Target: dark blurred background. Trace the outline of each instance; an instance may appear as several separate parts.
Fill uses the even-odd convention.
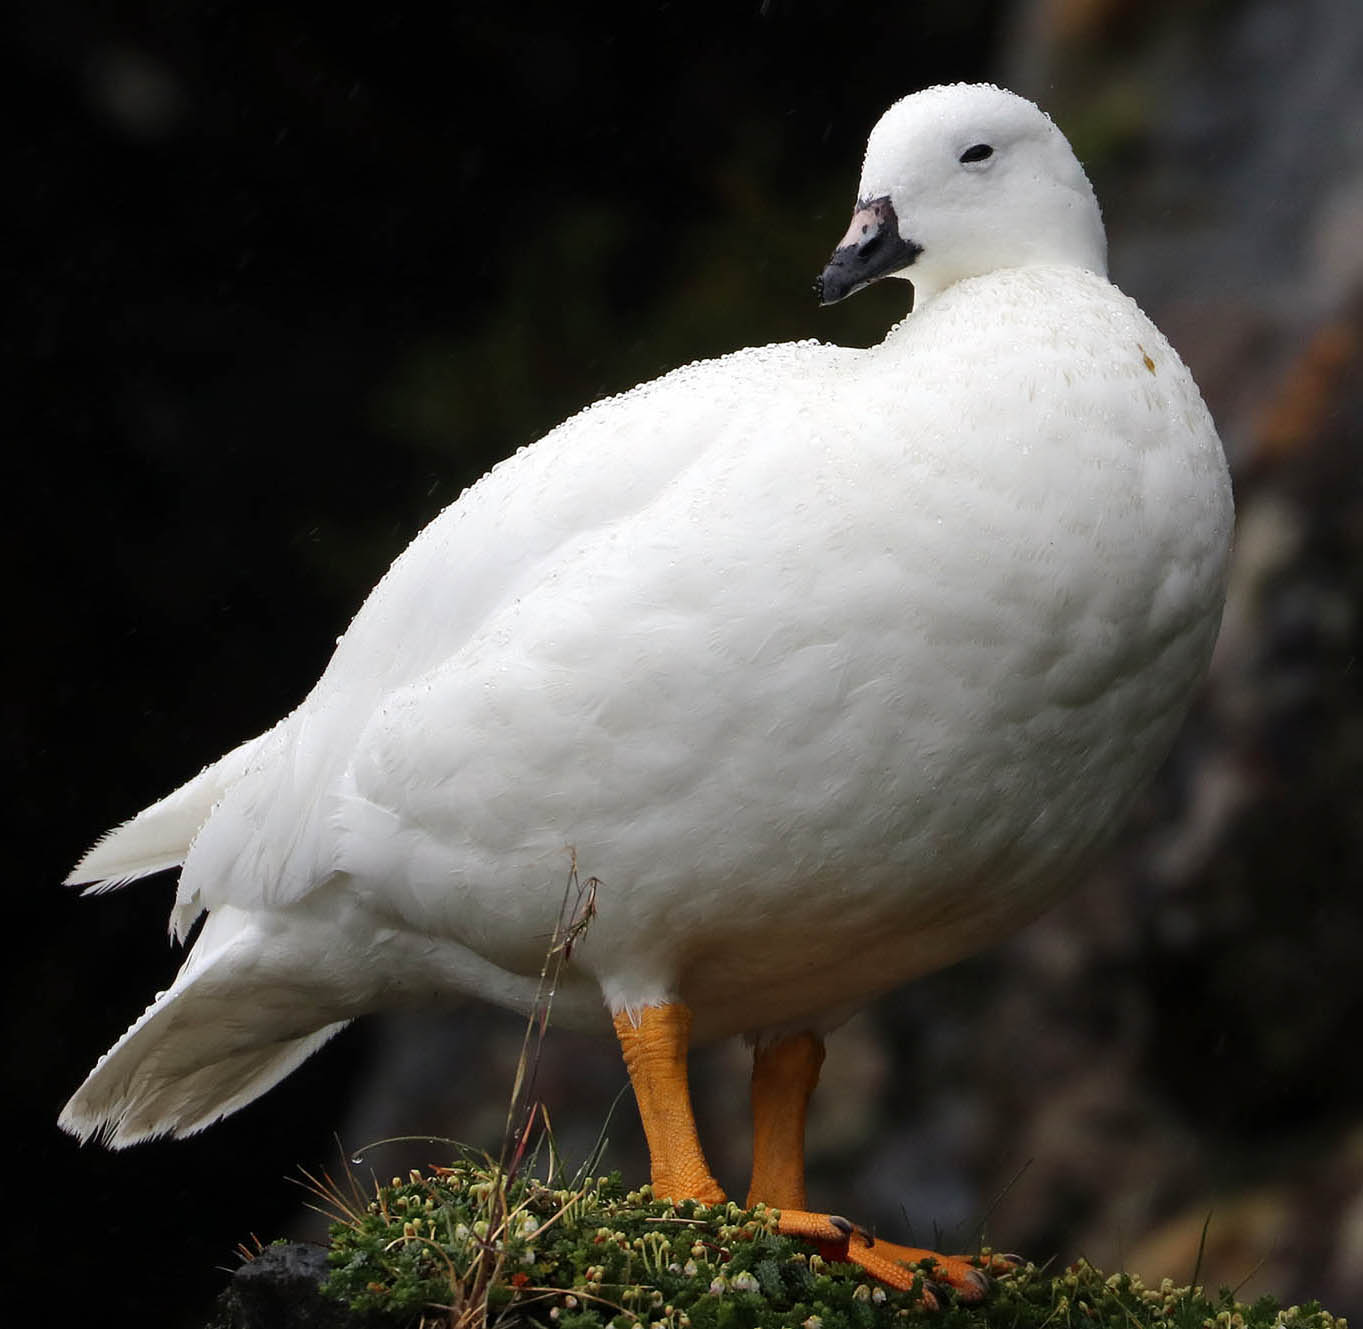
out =
[[[889,282],[832,311],[815,309],[810,282],[847,223],[866,132],[891,100],[931,82],[991,78],[1042,101],[1088,163],[1110,224],[1114,278],[1162,324],[1201,382],[1233,458],[1240,515],[1234,585],[1212,677],[1178,750],[1111,860],[1082,891],[1015,940],[864,1012],[833,1039],[811,1132],[812,1198],[901,1237],[969,1246],[982,1224],[1001,1247],[1188,1280],[1210,1214],[1203,1279],[1363,1313],[1362,1023],[1363,561],[1363,9],[1353,0],[927,0],[914,4],[637,4],[605,19],[565,5],[336,7],[293,0],[106,4],[15,0],[3,144],[11,239],[2,252],[10,323],[10,598],[17,608],[5,701],[15,953],[6,967],[10,1276],[107,1313],[173,1326],[200,1324],[240,1241],[319,1231],[292,1176],[342,1162],[387,1134],[429,1132],[495,1148],[521,1033],[517,1020],[484,1009],[362,1023],[254,1106],[198,1138],[112,1154],[68,1140],[53,1124],[66,1095],[177,967],[165,942],[170,876],[87,902],[57,884],[91,840],[297,704],[368,588],[421,525],[493,462],[584,404],[689,360],[760,342],[810,336],[869,345],[904,311],[904,288]],[[538,1082],[568,1156],[587,1152],[625,1079],[612,1046],[552,1036]],[[746,1056],[727,1046],[696,1057],[702,1131],[722,1181],[746,1187]],[[629,1100],[610,1121],[607,1162],[642,1180],[645,1166]],[[442,1159],[442,1145],[364,1151],[359,1176]]]

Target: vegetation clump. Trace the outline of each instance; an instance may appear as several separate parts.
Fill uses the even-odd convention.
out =
[[[581,1178],[557,1185],[471,1157],[377,1187],[369,1200],[327,1184],[326,1199],[341,1216],[333,1227],[326,1294],[361,1312],[391,1314],[395,1323],[468,1329],[507,1325],[584,1329],[861,1329],[912,1321],[939,1329],[1343,1329],[1347,1323],[1312,1305],[1282,1309],[1270,1299],[1239,1305],[1228,1291],[1212,1297],[1199,1287],[1147,1286],[1129,1273],[1106,1277],[1083,1261],[1054,1276],[1030,1264],[1012,1267],[983,1304],[967,1306],[946,1295],[940,1310],[926,1310],[919,1288],[902,1293],[868,1280],[856,1266],[826,1261],[809,1245],[777,1233],[774,1210],[658,1201],[647,1187],[627,1192],[616,1176]]]

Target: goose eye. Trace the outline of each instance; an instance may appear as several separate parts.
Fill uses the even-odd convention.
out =
[[[965,164],[979,162],[987,159],[993,155],[994,150],[990,144],[979,143],[967,148],[959,157],[960,163]]]

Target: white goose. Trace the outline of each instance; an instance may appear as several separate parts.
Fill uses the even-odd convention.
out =
[[[618,1032],[643,1115],[657,1193],[718,1199],[692,1120],[684,1063],[689,1042],[742,1033],[755,1038],[753,1199],[782,1208],[785,1228],[835,1240],[876,1274],[904,1285],[910,1250],[869,1242],[843,1221],[804,1212],[802,1121],[828,1030],[875,996],[993,942],[1043,910],[1093,859],[1169,746],[1209,657],[1220,617],[1233,515],[1226,466],[1212,422],[1186,369],[1154,325],[1105,278],[1105,237],[1092,189],[1061,133],[1032,103],[988,85],[924,90],[892,106],[870,135],[854,221],[820,281],[825,304],[891,274],[914,282],[915,310],[873,350],[776,344],[693,365],[584,411],[492,471],[426,528],[377,585],[299,709],[100,841],[69,878],[99,891],[183,863],[172,925],[177,938],[208,916],[177,978],[94,1069],[63,1111],[62,1126],[113,1145],[197,1131],[268,1090],[353,1017],[462,993],[529,1010],[571,870],[596,880],[595,917],[574,948],[552,1011],[558,1023]],[[950,1261],[936,1275],[978,1296],[980,1274]]]

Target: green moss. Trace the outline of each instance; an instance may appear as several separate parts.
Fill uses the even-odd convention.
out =
[[[599,1329],[640,1325],[670,1329],[772,1329],[782,1325],[815,1329],[859,1329],[911,1321],[945,1329],[1307,1329],[1344,1329],[1346,1324],[1313,1305],[1283,1310],[1270,1300],[1239,1306],[1228,1292],[1208,1297],[1201,1288],[1147,1287],[1130,1274],[1105,1276],[1083,1262],[1054,1276],[1027,1264],[1000,1278],[994,1294],[981,1305],[946,1304],[937,1313],[924,1310],[916,1293],[884,1289],[851,1265],[827,1263],[808,1245],[777,1234],[770,1210],[686,1203],[676,1206],[655,1201],[648,1188],[626,1192],[616,1175],[560,1186],[523,1176],[506,1180],[493,1165],[472,1158],[378,1188],[367,1205],[331,1197],[346,1214],[333,1228],[327,1293],[359,1311],[384,1311],[415,1321],[447,1313],[452,1322]]]

